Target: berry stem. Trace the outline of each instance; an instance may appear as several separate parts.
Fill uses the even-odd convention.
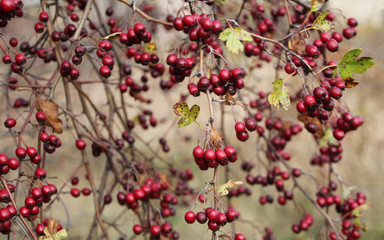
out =
[[[4,187],[9,194],[10,198],[11,201],[13,206],[17,209],[18,209],[17,205],[11,193],[5,180],[2,176],[0,176],[0,180],[2,183]],[[32,230],[26,221],[24,217],[20,214],[18,214],[19,217],[23,223],[34,240],[37,240],[37,238]]]
[[[136,12],[149,21],[150,21],[162,24],[168,26],[173,26],[173,23],[169,22],[166,22],[152,17],[148,15],[141,10],[135,7],[133,3],[129,3],[128,1],[124,0],[118,0],[118,1],[123,3],[127,5],[131,8]]]

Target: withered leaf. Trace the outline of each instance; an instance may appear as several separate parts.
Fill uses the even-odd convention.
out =
[[[324,131],[321,123],[319,119],[315,117],[311,117],[302,115],[300,115],[297,117],[299,121],[304,122],[302,123],[306,124],[310,122],[314,123],[318,128],[318,131],[313,135],[318,138],[322,138],[324,135]]]
[[[214,128],[210,130],[210,144],[214,146],[216,147],[214,148],[220,149],[222,144],[223,144],[223,138],[219,132],[215,129]]]
[[[172,192],[174,189],[174,187],[170,181],[170,180],[169,176],[165,174],[160,173],[157,175],[160,179],[160,183],[167,183],[169,187],[169,188]]]
[[[226,96],[225,94],[225,99],[226,101],[222,103],[225,105],[239,105],[244,107],[245,105],[246,107],[246,103],[242,101],[239,101],[234,98],[233,97],[227,90]]]
[[[48,100],[39,100],[37,104],[37,109],[40,111],[44,112],[46,116],[45,124],[53,128],[53,132],[59,133],[62,133],[62,125],[63,125],[62,121],[58,116],[59,109],[57,105],[53,102]]]
[[[144,103],[148,102],[148,99],[143,96],[141,92],[134,92],[133,95],[133,97],[137,100],[141,102],[145,102]]]
[[[359,83],[354,80],[354,79],[350,77],[346,77],[348,78],[343,79],[344,84],[345,82],[345,87],[348,88],[352,88],[359,84]]]

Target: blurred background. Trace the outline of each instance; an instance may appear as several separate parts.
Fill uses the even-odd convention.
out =
[[[383,75],[384,63],[384,0],[331,0],[328,5],[332,12],[339,16],[343,14],[346,18],[353,17],[359,21],[357,36],[341,44],[342,50],[336,53],[334,57],[340,59],[345,51],[355,48],[362,48],[364,56],[372,56],[377,66],[363,74],[354,76],[360,85],[352,89],[347,89],[343,96],[343,101],[347,103],[352,113],[363,117],[365,121],[362,127],[346,136],[343,142],[343,160],[334,166],[347,186],[356,186],[356,190],[364,192],[367,196],[367,202],[372,203],[372,208],[364,212],[363,221],[367,224],[368,230],[360,239],[384,239],[384,187],[379,183],[383,180],[384,164],[384,83]],[[295,203],[290,203],[283,207],[275,203],[261,207],[258,201],[259,196],[269,193],[276,195],[274,189],[263,189],[257,185],[251,187],[252,196],[243,196],[231,202],[241,212],[241,220],[234,224],[237,232],[244,233],[248,239],[262,239],[263,229],[267,226],[271,227],[277,239],[325,239],[317,234],[324,222],[320,215],[315,214],[315,223],[309,234],[303,233],[295,236],[291,230],[291,224],[300,220],[304,211],[312,212],[313,208],[303,197],[301,193],[295,191]],[[167,133],[167,140],[172,150],[162,157],[175,160],[175,167],[180,169],[191,168],[195,174],[195,179],[190,183],[196,190],[203,189],[205,182],[210,181],[212,171],[200,172],[192,160],[191,152],[202,132],[196,124],[179,130],[176,126],[169,128],[176,118],[171,109],[163,109],[164,104],[171,106],[178,101],[179,95],[166,96],[156,93],[152,97],[156,99],[149,107],[161,121],[158,130],[138,133],[151,144],[157,143],[156,135]],[[68,229],[69,239],[84,239],[89,230],[89,223],[93,218],[93,198],[81,196],[79,200],[66,195],[61,195],[61,202],[51,209],[50,214],[60,219],[64,227]],[[64,145],[48,162],[47,171],[51,176],[58,175],[61,180],[51,179],[59,186],[73,172],[80,161],[80,153],[72,154],[73,136],[68,132],[61,136]],[[314,141],[310,135],[304,131],[287,145],[292,157],[290,163],[303,169],[312,171],[321,176],[325,169],[310,166],[309,162],[316,152]],[[39,1],[25,0],[26,20],[20,23],[19,19],[14,19],[7,28],[0,31],[5,36],[14,36],[26,40],[33,35],[33,26],[37,12],[41,11],[38,6]],[[245,173],[239,170],[242,161],[254,159],[256,137],[252,136],[246,144],[240,144],[232,131],[226,131],[227,143],[236,146],[241,153],[239,162],[230,166],[230,179],[244,181]],[[177,216],[171,219],[174,226],[181,234],[181,239],[203,239],[206,227],[195,223],[192,227],[181,220],[189,207],[178,209]],[[249,84],[257,91],[262,90],[267,91],[271,90],[274,73],[272,69],[266,66],[254,71],[247,80],[256,79]],[[159,49],[159,54],[162,60],[175,44],[174,39],[170,42],[165,30],[161,29],[154,37],[154,41],[160,46],[167,44],[164,49]],[[161,8],[159,15],[164,17],[167,12],[173,12],[181,5],[181,1],[163,0],[153,2],[154,6]],[[206,98],[188,98],[188,105],[197,104],[201,106],[201,123],[206,122],[207,111]],[[127,7],[116,1],[104,1],[105,6],[114,6],[116,16],[125,16],[132,13]],[[131,226],[138,221],[126,214],[118,223],[129,225],[123,230],[126,235],[131,236]],[[103,216],[112,221],[123,209],[115,204],[106,210]],[[98,94],[103,89],[91,86],[87,90],[97,103],[103,104],[105,99]],[[92,165],[99,180],[101,174],[97,169],[103,168],[105,163],[100,159],[92,159]],[[229,110],[225,121],[227,129],[233,129],[233,119]],[[85,171],[81,169],[78,175],[81,179],[79,188],[88,186],[84,177]],[[227,0],[228,4],[233,4],[234,13],[243,1]],[[232,56],[229,61],[235,66],[249,60],[239,60]],[[277,114],[289,114],[291,121],[296,119],[295,108],[287,113],[281,112]],[[186,92],[186,86],[182,85],[171,91]],[[6,144],[2,144],[1,149],[5,152],[13,152]],[[88,72],[82,75],[83,79],[95,77]],[[307,191],[314,195],[317,189],[311,189],[309,183]],[[151,82],[152,90],[158,88],[158,82]],[[252,173],[256,175],[260,168],[256,167]],[[143,1],[136,1],[137,6],[141,6]],[[20,31],[21,24],[27,29]],[[304,178],[299,181],[306,182],[309,178]],[[215,114],[220,115],[219,106]],[[242,110],[236,110],[241,117]],[[39,69],[44,72],[50,69]],[[114,240],[120,235],[116,233]],[[229,226],[226,231],[232,231]],[[1,134],[6,133],[2,129]]]

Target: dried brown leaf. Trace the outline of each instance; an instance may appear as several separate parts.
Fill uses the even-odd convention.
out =
[[[223,143],[223,138],[219,132],[215,129],[211,129],[210,134],[210,144],[214,146],[215,146],[216,149],[220,149]]]
[[[311,117],[302,115],[300,115],[297,117],[299,121],[304,122],[302,123],[306,124],[310,122],[314,123],[318,128],[318,131],[313,135],[318,138],[322,138],[324,135],[324,131],[321,123],[319,119],[315,117]]]
[[[167,183],[169,187],[169,188],[172,192],[174,189],[174,187],[170,181],[170,179],[168,175],[159,173],[158,176],[160,179],[160,183]]]
[[[46,117],[45,124],[53,128],[53,132],[59,133],[62,133],[62,124],[63,126],[62,120],[58,117],[59,109],[57,105],[53,102],[48,100],[39,100],[37,105],[37,109],[45,113]]]

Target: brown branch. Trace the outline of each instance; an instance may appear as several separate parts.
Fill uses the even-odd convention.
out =
[[[0,178],[0,179],[4,187],[8,193],[10,197],[12,204],[16,209],[19,209],[11,193],[5,180],[1,175]],[[19,217],[27,229],[29,233],[30,233],[34,240],[36,240],[38,239],[26,221],[24,217],[20,214],[18,214]]]
[[[173,23],[169,22],[166,22],[152,17],[148,15],[141,10],[135,7],[133,3],[129,3],[128,1],[124,0],[118,0],[118,1],[123,3],[127,5],[131,8],[136,12],[149,21],[155,22],[158,23],[169,26],[173,26]]]

